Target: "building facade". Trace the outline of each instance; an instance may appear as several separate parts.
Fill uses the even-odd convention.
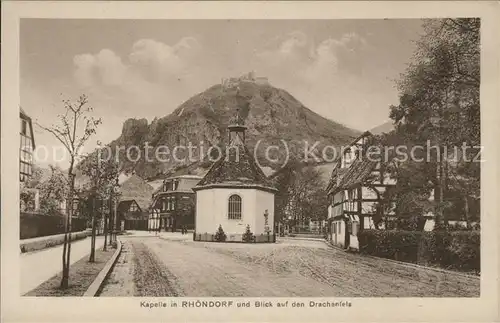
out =
[[[33,151],[35,148],[35,141],[32,123],[31,119],[25,112],[21,107],[20,109],[20,163],[19,167],[20,177],[20,181],[23,182],[27,180],[31,176],[33,172]]]
[[[164,180],[160,191],[153,195],[153,203],[150,211],[148,229],[151,230],[162,230],[175,232],[184,226],[188,229],[194,229],[194,219],[196,200],[196,196],[193,189],[202,178],[194,175],[182,175],[171,177]]]
[[[395,204],[391,201],[384,200],[384,192],[390,187],[396,185],[396,180],[392,178],[387,170],[382,169],[380,162],[366,156],[366,148],[373,142],[374,134],[367,131],[357,138],[344,150],[332,172],[330,183],[327,188],[329,201],[328,212],[328,239],[336,246],[358,250],[359,246],[357,234],[364,229],[385,229],[388,222],[379,219],[395,219]]]
[[[252,155],[245,146],[245,126],[242,118],[237,114],[228,128],[230,144],[222,155],[213,165],[208,172],[194,189],[196,193],[196,212],[194,241],[214,241],[214,237],[219,227],[225,232],[227,241],[241,242],[248,227],[253,235],[253,242],[275,242],[274,215],[274,202],[276,190],[270,183],[260,167],[256,163]]]

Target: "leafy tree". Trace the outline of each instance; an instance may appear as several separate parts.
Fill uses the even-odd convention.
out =
[[[82,171],[82,174],[90,179],[89,185],[87,187],[87,198],[90,202],[90,214],[92,221],[91,252],[89,258],[89,262],[95,262],[95,244],[96,240],[97,212],[101,210],[101,216],[104,220],[104,230],[105,240],[103,250],[106,250],[108,228],[106,214],[113,214],[111,209],[113,197],[116,201],[116,194],[113,193],[120,170],[118,164],[114,158],[110,158],[102,155],[102,149],[98,148],[96,151],[79,164],[77,168]],[[105,201],[109,201],[107,204]]]
[[[54,136],[65,148],[69,158],[68,179],[69,179],[68,190],[68,203],[66,219],[62,259],[62,277],[60,287],[66,289],[69,285],[69,272],[71,249],[71,224],[73,209],[73,200],[75,192],[75,177],[74,170],[75,164],[81,155],[81,151],[88,139],[96,133],[96,129],[101,122],[101,119],[90,116],[93,110],[88,104],[88,99],[86,95],[82,95],[74,102],[67,99],[62,99],[63,113],[58,116],[59,122],[50,126],[37,125]]]
[[[291,216],[293,220],[292,225],[305,222],[311,219],[318,220],[324,220],[327,216],[327,210],[324,206],[328,204],[320,172],[315,168],[296,162],[291,161],[274,176],[275,183],[278,188],[278,192],[276,195],[276,221],[286,222],[285,216]]]
[[[417,145],[425,148],[414,157],[424,157],[424,162],[413,160],[405,161],[395,175],[398,179],[396,194],[400,214],[422,214],[427,207],[425,202],[432,188],[434,191],[434,209],[436,216],[437,227],[446,226],[452,202],[445,200],[451,189],[462,196],[466,205],[471,199],[476,200],[479,196],[479,182],[480,164],[462,157],[477,154],[477,149],[463,149],[463,142],[472,147],[480,144],[480,106],[479,97],[480,75],[480,19],[468,18],[466,19],[436,19],[424,21],[424,35],[417,43],[417,48],[411,63],[398,83],[400,101],[397,106],[392,106],[390,116],[396,123],[395,137],[410,150]],[[464,206],[464,212],[468,214],[468,206]]]
[[[40,211],[44,214],[60,214],[61,211],[60,208],[61,203],[65,202],[68,195],[68,180],[63,171],[60,167],[56,166],[50,165],[50,176],[47,180],[38,182],[38,185],[35,187],[39,190],[40,198]]]

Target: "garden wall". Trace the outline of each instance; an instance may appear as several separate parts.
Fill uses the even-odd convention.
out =
[[[472,231],[432,231],[428,232],[412,231],[382,230],[362,230],[358,235],[360,249],[360,253],[400,261],[414,263],[429,266],[436,266],[446,269],[453,269],[463,271],[472,271],[478,273],[480,272],[480,232],[476,230]]]
[[[225,242],[248,243],[272,243],[276,242],[276,235],[274,234],[267,235],[263,234],[257,235],[253,235],[251,241],[243,241],[243,234],[227,234],[225,241],[217,241],[216,234],[210,233],[202,233],[204,234],[193,232],[193,241],[218,242]]]
[[[33,239],[26,239],[20,241],[20,247],[21,253],[31,252],[33,251],[40,250],[63,244],[64,242],[64,234],[56,234],[58,235],[46,236]],[[74,241],[86,238],[92,233],[89,229],[85,231],[77,232],[72,233],[71,237],[71,241]]]

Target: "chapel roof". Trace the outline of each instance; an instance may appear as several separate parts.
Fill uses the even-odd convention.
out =
[[[199,190],[204,188],[219,187],[249,187],[272,191],[276,191],[270,181],[256,162],[253,155],[248,149],[240,136],[234,136],[229,145],[225,148],[221,148],[221,154],[218,159],[212,166],[207,173],[193,190]],[[231,120],[233,125],[244,127],[244,120],[237,111],[235,118]]]

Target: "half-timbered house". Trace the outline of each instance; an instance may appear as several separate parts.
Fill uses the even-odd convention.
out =
[[[380,162],[375,155],[371,157],[367,155],[367,147],[373,142],[374,136],[385,132],[389,128],[386,123],[376,131],[366,131],[357,138],[348,146],[343,148],[334,168],[327,189],[329,199],[328,216],[329,240],[335,245],[345,248],[359,249],[357,235],[359,231],[376,227],[382,229],[387,226],[387,222],[380,221],[382,211],[385,219],[389,219],[394,216],[394,205],[389,201],[384,201],[384,193],[387,188],[396,184],[387,171],[383,170]]]

